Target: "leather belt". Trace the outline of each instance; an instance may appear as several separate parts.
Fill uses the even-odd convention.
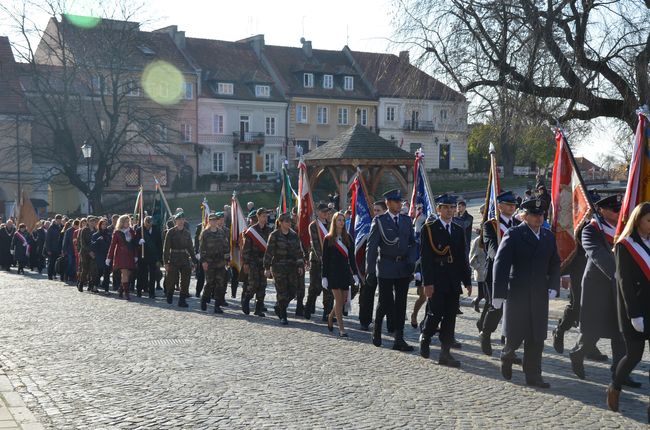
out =
[[[380,254],[380,257],[383,259],[388,259],[397,262],[401,262],[406,260],[406,257],[404,256],[395,256],[384,254]]]

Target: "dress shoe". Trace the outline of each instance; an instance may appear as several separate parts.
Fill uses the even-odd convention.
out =
[[[215,304],[214,311],[215,314],[223,314],[224,312],[218,304]]]
[[[608,359],[608,355],[601,353],[596,347],[593,351],[585,355],[585,358],[596,362],[606,362]]]
[[[173,302],[173,293],[171,294],[167,294],[166,296],[166,300],[168,304],[172,304]]]
[[[288,325],[287,313],[286,309],[282,309],[280,313],[280,321],[282,325]]]
[[[207,309],[207,302],[206,300],[202,298],[200,303],[200,307],[202,311],[206,311]]]
[[[530,379],[526,378],[526,385],[535,387],[539,388],[543,388],[545,389],[550,388],[550,384],[544,381],[541,377],[536,377],[538,378],[534,378]]]
[[[455,368],[457,368],[461,367],[461,363],[457,360],[447,351],[443,350],[440,354],[439,357],[438,364],[441,365],[450,367]]]
[[[480,339],[481,349],[484,354],[488,356],[492,356],[493,352],[491,344],[491,339],[489,334],[485,333],[481,333],[479,336]]]
[[[349,337],[347,333],[343,332],[344,333],[339,333],[339,337],[343,338],[347,338]]]
[[[511,380],[512,376],[512,366],[513,362],[510,360],[506,360],[502,359],[501,368],[501,373],[503,377],[507,380]]]
[[[328,330],[330,333],[333,332],[333,321],[329,321],[329,320],[328,318],[328,322],[327,324]]]
[[[610,410],[615,412],[619,412],[619,400],[621,391],[617,389],[612,385],[610,383],[607,390],[607,405]]]
[[[304,307],[302,302],[298,302],[295,309],[295,316],[304,316]]]
[[[416,315],[413,312],[411,315],[410,322],[411,326],[416,329],[418,328],[418,324]]]
[[[473,305],[475,312],[480,313],[481,311],[479,307],[480,303],[480,299],[479,301],[478,298],[475,298],[473,301]]]
[[[381,330],[381,324],[379,324],[375,323],[375,325],[373,329],[372,337],[372,341],[373,345],[377,347],[381,347],[382,343]]]
[[[427,360],[430,356],[430,337],[425,336],[424,334],[420,334],[420,354],[423,358],[427,358]]]
[[[573,372],[581,379],[585,379],[586,377],[584,366],[583,356],[580,352],[576,351],[571,351],[569,355]]]
[[[79,283],[78,285],[77,283],[77,288],[79,292],[83,292],[83,284]]]
[[[402,352],[412,352],[414,349],[414,347],[408,344],[401,337],[397,337],[399,338],[396,338],[392,347],[393,350],[401,351]]]
[[[266,316],[263,310],[264,306],[264,302],[257,300],[256,303],[255,311],[254,315],[261,317],[265,317]]]
[[[360,324],[360,329],[364,331],[369,331],[370,327],[369,329],[369,324]]]
[[[187,302],[186,301],[185,296],[181,295],[179,298],[178,307],[187,308],[188,306]]]
[[[250,302],[251,298],[243,294],[241,297],[241,304],[242,310],[244,314],[249,315],[250,313]]]
[[[522,359],[520,357],[516,356],[515,356],[512,361],[512,363],[518,365],[522,365]]]
[[[142,291],[141,289],[137,289],[137,292],[136,290],[137,297],[142,297]]]
[[[227,301],[223,300],[222,299],[220,306],[227,307],[229,307],[229,303]]]
[[[628,376],[623,382],[622,380],[622,385],[625,386],[632,388],[640,388],[642,385],[643,384],[639,382],[632,379],[632,377],[628,375]]]
[[[455,339],[454,338],[451,345],[451,349],[462,349],[462,344]]]
[[[552,333],[553,341],[553,346],[557,353],[562,354],[564,351],[564,332],[555,328]]]

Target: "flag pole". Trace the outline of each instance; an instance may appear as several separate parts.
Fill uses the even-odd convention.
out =
[[[170,215],[170,216],[173,215],[163,191],[161,186],[160,186],[159,182],[155,176],[154,177],[156,184],[157,189],[161,192],[160,193],[161,197],[165,206],[165,207]]]
[[[140,229],[142,237],[140,238],[144,239],[144,209],[143,211],[144,205],[144,196],[143,187],[141,184],[140,189],[140,208],[139,212],[140,216]],[[141,255],[144,260],[145,252],[144,246],[141,246]]]

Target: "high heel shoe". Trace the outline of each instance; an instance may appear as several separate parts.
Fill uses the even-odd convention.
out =
[[[339,337],[343,338],[347,338],[349,337],[347,333],[345,332],[339,332]]]
[[[419,328],[418,327],[417,317],[413,314],[411,314],[411,319],[410,323],[413,328],[415,329]]]
[[[333,332],[333,319],[328,317],[327,324],[328,330],[330,333]]]

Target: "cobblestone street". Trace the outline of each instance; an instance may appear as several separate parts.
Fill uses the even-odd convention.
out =
[[[290,318],[288,327],[281,327],[276,317],[262,318],[242,315],[238,300],[232,300],[222,316],[200,312],[198,300],[192,297],[188,311],[166,304],[163,298],[119,300],[114,292],[109,297],[86,293],[36,275],[25,277],[0,273],[0,366],[0,376],[4,373],[31,412],[45,428],[62,429],[154,428],[336,428],[551,428],[645,428],[648,397],[648,353],[633,375],[644,384],[641,389],[624,391],[621,400],[622,414],[609,412],[605,405],[605,389],[609,379],[609,363],[586,362],[588,380],[580,381],[572,374],[568,357],[556,354],[548,338],[543,362],[544,376],[553,388],[546,390],[526,388],[520,367],[515,369],[512,383],[504,381],[499,373],[498,346],[496,339],[494,358],[481,355],[474,324],[478,314],[467,306],[459,317],[457,336],[464,347],[454,355],[463,362],[461,370],[437,366],[438,342],[432,344],[432,359],[426,360],[417,355],[417,331],[406,325],[407,340],[416,347],[415,353],[405,354],[390,350],[391,338],[384,336],[384,347],[377,349],[370,342],[370,334],[359,330],[356,307],[346,320],[351,338],[344,340],[328,333],[325,323]],[[275,297],[269,287],[266,306],[271,310]],[[575,330],[566,337],[567,350],[575,341]],[[607,342],[601,341],[598,346],[611,357]],[[415,296],[409,297],[409,315]]]

